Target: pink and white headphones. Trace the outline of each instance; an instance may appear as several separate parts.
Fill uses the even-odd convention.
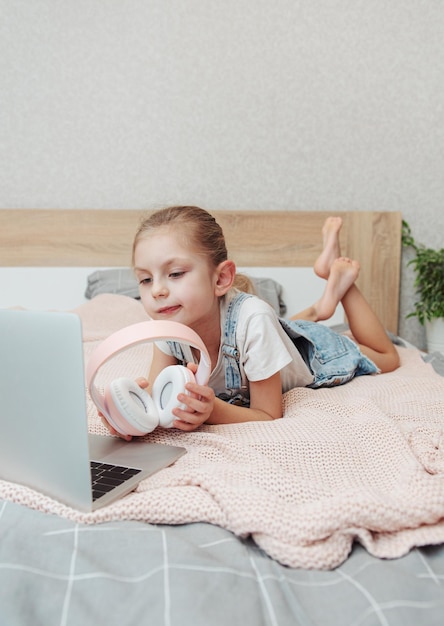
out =
[[[204,385],[208,382],[211,370],[211,361],[206,348],[199,336],[192,330],[179,322],[166,322],[152,320],[131,325],[114,333],[106,339],[94,350],[87,364],[86,377],[89,392],[94,403],[116,431],[123,435],[143,435],[152,431],[159,425],[169,428],[176,418],[172,413],[174,407],[186,408],[177,401],[178,393],[188,393],[185,389],[186,382],[195,382]],[[151,395],[131,379],[119,378],[107,385],[103,394],[97,388],[94,383],[98,370],[112,357],[134,345],[146,342],[153,342],[160,340],[171,340],[183,343],[200,351],[199,365],[195,375],[187,368],[179,365],[167,366],[157,377],[151,389]]]

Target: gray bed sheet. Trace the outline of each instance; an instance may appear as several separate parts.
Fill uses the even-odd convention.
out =
[[[12,503],[0,501],[0,626],[7,626],[139,626],[143,624],[173,626],[294,626],[330,625],[335,626],[441,626],[444,622],[444,546],[433,546],[414,550],[398,560],[386,561],[372,557],[357,544],[349,558],[337,569],[329,571],[290,569],[269,558],[251,540],[241,540],[222,528],[202,523],[179,526],[160,526],[128,521],[83,526]]]

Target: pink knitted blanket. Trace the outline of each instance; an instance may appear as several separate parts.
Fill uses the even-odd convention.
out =
[[[127,519],[163,524],[206,522],[222,526],[240,536],[249,536],[274,559],[293,567],[328,569],[335,567],[347,558],[354,541],[361,542],[372,555],[387,558],[399,557],[415,546],[444,542],[444,378],[435,373],[416,350],[399,348],[402,366],[391,374],[360,377],[341,387],[317,390],[301,388],[290,391],[283,397],[285,417],[274,422],[203,427],[192,433],[158,430],[147,437],[153,441],[184,446],[188,452],[173,465],[142,482],[139,489],[118,502],[91,514],[80,513],[29,489],[0,481],[0,497],[87,524]],[[123,296],[100,296],[76,310],[83,320],[86,358],[101,339],[122,326],[145,319],[140,303]],[[147,353],[129,351],[115,359],[107,376],[122,375],[136,376],[147,372]],[[91,432],[105,432],[90,402],[88,406]]]

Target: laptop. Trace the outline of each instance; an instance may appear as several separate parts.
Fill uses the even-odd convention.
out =
[[[79,510],[91,511],[108,504],[135,489],[141,480],[170,465],[186,452],[185,448],[147,442],[136,438],[129,442],[116,437],[89,434],[88,430],[81,319],[74,313],[13,310],[0,310],[0,478],[27,486]]]

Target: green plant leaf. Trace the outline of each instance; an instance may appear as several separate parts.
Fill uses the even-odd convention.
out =
[[[412,248],[416,254],[407,264],[413,266],[415,273],[415,280],[414,284],[418,298],[414,305],[414,312],[407,315],[407,318],[416,316],[422,325],[425,321],[434,318],[444,317],[444,248],[437,250],[416,243],[407,222],[403,220],[402,227],[402,242],[403,246]]]

